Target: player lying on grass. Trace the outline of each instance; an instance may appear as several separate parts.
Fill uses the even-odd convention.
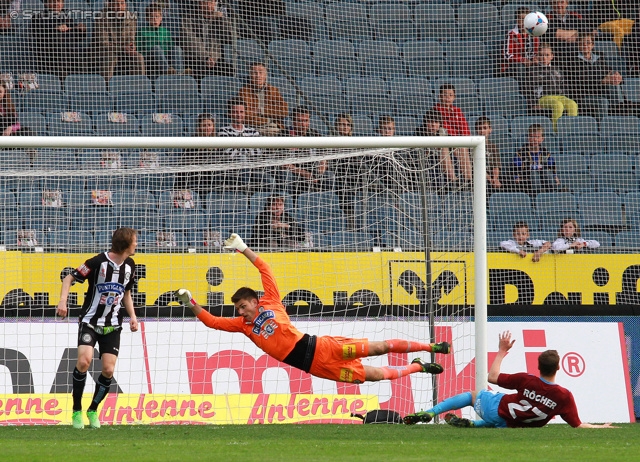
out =
[[[472,420],[457,417],[453,412],[445,415],[446,422],[457,427],[541,427],[548,423],[554,416],[559,415],[573,427],[586,428],[613,428],[610,423],[599,425],[580,422],[573,395],[570,391],[555,383],[556,373],[559,369],[559,356],[556,350],[546,350],[539,355],[538,360],[539,377],[525,373],[508,374],[500,373],[501,363],[516,340],[511,340],[511,333],[507,331],[499,335],[499,351],[489,371],[488,381],[501,387],[516,390],[515,394],[506,394],[485,390],[462,393],[447,399],[430,409],[405,416],[404,423],[410,425],[420,422],[429,422],[437,415],[448,411],[460,409],[472,405],[482,420]]]
[[[359,383],[399,378],[417,372],[436,374],[443,373],[443,367],[436,363],[426,363],[417,358],[404,367],[376,367],[363,365],[360,358],[381,355],[392,352],[403,353],[426,351],[437,353],[449,353],[449,344],[445,342],[429,344],[403,340],[372,341],[329,336],[318,337],[302,333],[293,326],[283,305],[274,275],[268,264],[249,248],[236,233],[225,241],[225,248],[239,251],[259,270],[265,295],[260,299],[255,290],[245,287],[239,288],[231,298],[239,315],[234,318],[224,318],[213,316],[194,301],[189,290],[179,289],[175,295],[184,305],[189,306],[195,315],[208,327],[229,332],[242,332],[262,350],[276,359],[318,377],[341,382]]]

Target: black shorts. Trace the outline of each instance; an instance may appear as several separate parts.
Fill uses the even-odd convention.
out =
[[[78,346],[83,345],[94,347],[98,343],[99,347],[100,357],[106,353],[112,354],[118,356],[120,345],[120,339],[121,329],[117,329],[105,335],[100,335],[85,323],[81,323],[79,327],[78,340]]]

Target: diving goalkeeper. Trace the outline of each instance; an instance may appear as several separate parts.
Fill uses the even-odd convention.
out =
[[[417,372],[439,374],[443,372],[442,366],[436,363],[427,363],[417,358],[404,367],[376,367],[363,365],[360,358],[381,355],[392,352],[401,353],[424,351],[448,354],[451,348],[447,342],[431,344],[402,340],[371,341],[341,337],[323,336],[318,337],[300,332],[293,326],[283,305],[274,275],[268,264],[249,248],[237,234],[232,234],[224,243],[224,248],[241,252],[259,270],[265,295],[260,299],[255,290],[245,287],[238,289],[231,299],[239,315],[233,319],[213,316],[193,300],[191,293],[185,289],[179,289],[176,293],[177,298],[185,305],[190,307],[194,314],[208,327],[229,332],[241,332],[267,354],[284,363],[302,370],[317,377],[340,382],[361,383],[368,381],[393,380]]]

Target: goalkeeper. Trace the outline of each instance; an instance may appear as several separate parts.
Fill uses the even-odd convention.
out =
[[[365,339],[352,339],[343,337],[323,336],[318,337],[302,333],[293,326],[283,305],[274,275],[268,264],[249,248],[237,234],[233,234],[225,242],[225,248],[240,251],[260,272],[265,295],[260,299],[255,290],[245,287],[238,289],[231,299],[239,315],[234,318],[224,318],[213,316],[193,300],[190,292],[185,289],[178,290],[175,295],[184,304],[208,327],[224,331],[243,333],[262,350],[276,359],[318,377],[341,382],[360,383],[368,381],[392,380],[417,372],[436,374],[444,372],[442,366],[436,363],[427,363],[417,358],[404,367],[375,367],[362,364],[360,358],[381,355],[392,352],[403,353],[426,351],[437,353],[449,353],[450,347],[447,342],[428,344],[404,340],[369,341]]]

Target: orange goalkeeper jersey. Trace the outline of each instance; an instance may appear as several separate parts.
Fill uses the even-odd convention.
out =
[[[271,268],[259,257],[254,263],[260,272],[264,292],[264,296],[258,300],[258,316],[250,323],[245,321],[243,317],[227,318],[217,317],[204,310],[197,317],[208,327],[229,332],[242,332],[255,344],[266,353],[280,361],[284,360],[304,334],[293,326],[287,313],[282,303],[276,281]]]

